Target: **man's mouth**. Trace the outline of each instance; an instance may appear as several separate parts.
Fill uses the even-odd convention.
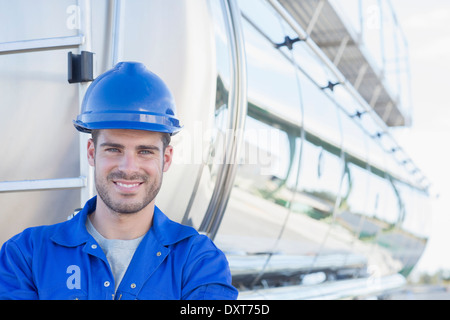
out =
[[[139,188],[142,183],[143,185],[143,182],[131,181],[113,181],[113,182],[119,190],[121,192],[126,192],[124,193],[131,192],[136,192]]]
[[[129,183],[115,182],[118,186],[127,188],[131,188],[139,186],[142,183]]]

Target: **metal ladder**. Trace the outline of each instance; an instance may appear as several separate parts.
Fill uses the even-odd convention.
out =
[[[90,0],[78,0],[77,4],[79,9],[80,18],[80,22],[78,35],[62,37],[46,38],[18,41],[0,43],[0,56],[5,55],[29,52],[69,49],[77,49],[80,51],[91,51],[91,5]],[[79,139],[80,169],[80,176],[71,178],[29,180],[7,181],[0,181],[0,193],[47,190],[76,189],[80,189],[81,195],[80,199],[82,207],[86,201],[94,195],[93,170],[89,165],[87,161],[87,152],[86,148],[88,135],[80,134]],[[77,84],[78,86],[80,109],[83,96],[90,83],[83,82]]]

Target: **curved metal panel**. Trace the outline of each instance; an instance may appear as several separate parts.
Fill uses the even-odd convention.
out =
[[[244,43],[242,29],[240,21],[241,17],[239,8],[234,0],[223,1],[229,27],[229,32],[228,32],[232,61],[230,91],[229,92],[229,123],[230,135],[226,144],[226,150],[224,154],[223,164],[218,174],[214,191],[211,198],[205,217],[200,227],[200,231],[206,232],[212,238],[214,238],[223,216],[233,184],[241,145],[243,140],[243,131],[245,123],[245,117],[247,113],[246,74]]]

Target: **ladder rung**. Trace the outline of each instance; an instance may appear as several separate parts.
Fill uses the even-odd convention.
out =
[[[86,177],[76,177],[74,178],[50,179],[31,180],[9,181],[4,181],[0,182],[0,193],[12,192],[31,191],[44,190],[67,189],[81,188],[86,186]]]
[[[57,37],[51,38],[46,38],[29,40],[25,40],[10,42],[6,42],[0,43],[0,55],[37,51],[52,50],[66,48],[78,47],[80,45],[84,42],[84,35],[78,35],[76,36]]]

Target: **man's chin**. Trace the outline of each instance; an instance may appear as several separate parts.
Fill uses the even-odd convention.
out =
[[[139,200],[139,196],[134,193],[109,193],[107,197],[100,195],[100,196],[107,207],[112,211],[119,214],[134,214],[139,212],[145,208],[152,200],[147,199],[143,199]]]
[[[143,209],[147,206],[141,203],[115,203],[113,204],[106,204],[111,210],[119,214],[135,214],[143,210]]]

